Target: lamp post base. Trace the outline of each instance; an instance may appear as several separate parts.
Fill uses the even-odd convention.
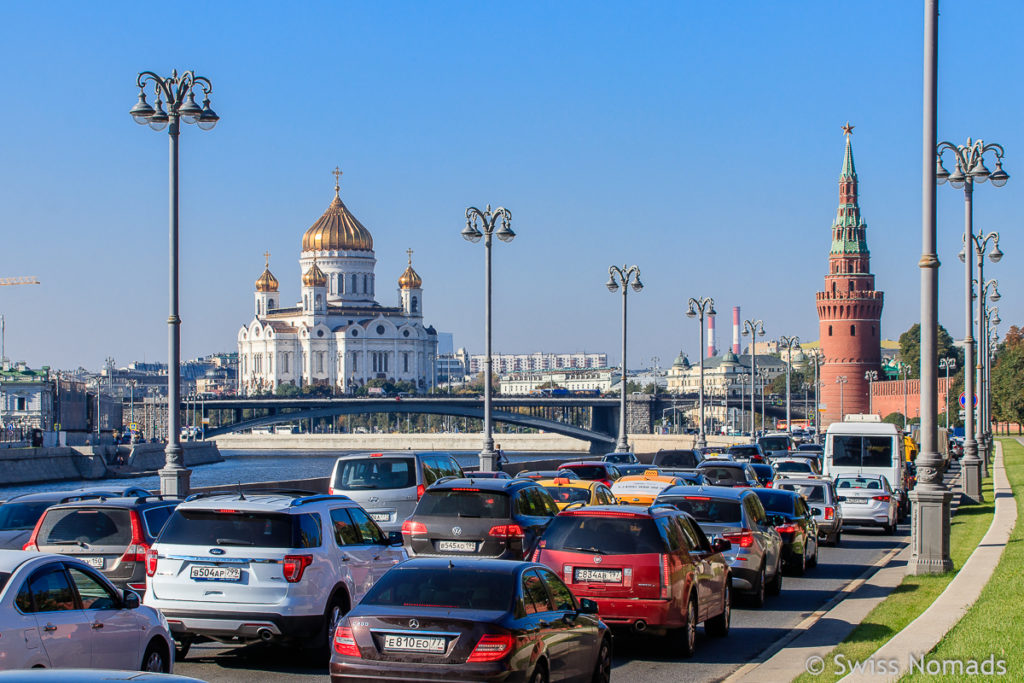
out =
[[[975,455],[968,457],[966,454],[961,461],[962,475],[961,473],[963,495],[968,499],[976,503],[983,503],[982,486],[982,471],[983,461]]]
[[[616,444],[615,451],[618,452],[631,452],[631,450],[627,440],[624,438],[620,438]]]
[[[498,454],[493,450],[484,449],[479,454],[479,470],[482,472],[492,472],[497,471],[497,466]]]
[[[914,489],[909,495],[912,506],[912,517],[911,542],[912,554],[907,567],[907,573],[913,575],[936,574],[952,571],[953,565],[950,556],[950,507],[953,493],[943,489],[933,490]]]
[[[704,449],[707,445],[706,439],[703,434],[699,434],[696,440],[695,445],[696,449]]]
[[[988,470],[989,456],[987,445],[983,437],[978,440],[978,455],[981,462],[981,478],[983,479],[989,476]]]
[[[158,472],[160,479],[160,490],[163,495],[180,498],[184,498],[189,495],[191,470],[180,466],[166,466]]]

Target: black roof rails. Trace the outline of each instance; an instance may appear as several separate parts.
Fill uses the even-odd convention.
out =
[[[297,498],[310,496],[323,495],[313,491],[297,489],[277,488],[270,487],[266,488],[254,488],[241,490],[237,488],[229,489],[220,489],[212,491],[205,491],[192,494],[185,499],[185,501],[191,501],[214,496],[225,495],[231,495],[238,496],[240,500],[245,498],[243,494],[258,495],[270,495],[291,496]]]
[[[343,501],[351,501],[351,497],[341,494],[318,494],[295,499],[290,504],[291,507],[328,500]]]

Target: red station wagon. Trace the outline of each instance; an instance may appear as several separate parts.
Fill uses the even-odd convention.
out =
[[[685,656],[691,656],[696,648],[696,624],[703,622],[708,635],[723,636],[728,634],[731,611],[731,579],[728,566],[721,553],[732,545],[726,540],[717,540],[712,544],[688,514],[666,505],[656,505],[649,508],[626,509],[616,506],[593,506],[560,513],[546,530],[533,559],[553,569],[578,597],[585,597],[597,601],[601,619],[611,627],[630,628],[635,632],[652,631],[668,635]]]

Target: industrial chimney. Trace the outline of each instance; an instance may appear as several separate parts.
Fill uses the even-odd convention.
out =
[[[732,350],[734,354],[739,355],[741,350],[740,347],[740,306],[733,306],[733,327]]]

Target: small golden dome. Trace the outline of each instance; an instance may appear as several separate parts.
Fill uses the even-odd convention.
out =
[[[409,258],[409,262],[406,269],[397,281],[401,289],[417,289],[422,287],[422,280],[413,268],[411,264],[411,256],[413,252],[410,248],[407,252]]]
[[[336,182],[335,189],[336,195],[324,214],[303,234],[302,251],[339,251],[346,250],[373,251],[373,240],[371,234],[349,211],[340,198],[340,189],[337,178],[342,173],[335,168]]]
[[[327,283],[327,277],[319,267],[315,259],[309,270],[303,275],[302,281],[304,286],[309,287],[326,287]]]
[[[277,292],[279,288],[279,282],[269,270],[269,262],[270,252],[265,253],[266,262],[264,271],[255,283],[255,288],[257,292]]]

